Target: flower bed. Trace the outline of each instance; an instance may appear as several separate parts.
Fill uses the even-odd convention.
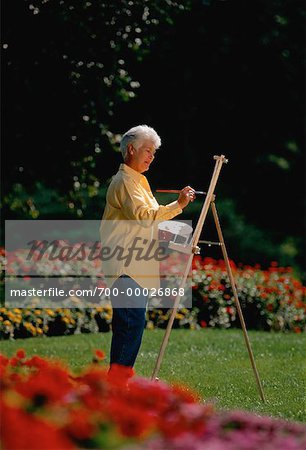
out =
[[[298,333],[306,330],[306,287],[294,278],[291,267],[278,267],[277,262],[272,262],[270,267],[263,271],[258,264],[254,267],[242,265],[236,266],[232,260],[231,265],[245,321],[248,328],[266,330],[290,330]],[[210,258],[203,258],[195,256],[193,260],[193,306],[198,309],[197,319],[199,324],[204,327],[206,326],[226,328],[233,326],[240,326],[235,304],[223,259],[218,261]]]
[[[105,332],[110,330],[112,315],[112,310],[110,304],[109,306],[82,309],[76,308],[59,308],[55,309],[45,308],[29,308],[25,309],[19,308],[15,308],[9,309],[4,307],[0,308],[0,339],[11,339],[24,338],[38,336],[56,336],[95,332]]]
[[[96,350],[94,358],[95,362],[77,374],[70,372],[61,362],[44,359],[36,356],[27,359],[25,353],[21,348],[11,360],[1,354],[0,361],[2,399],[1,404],[1,422],[0,433],[1,447],[7,450],[50,450],[130,448],[137,449],[148,448],[158,450],[200,449],[215,450],[277,450],[300,450],[306,446],[306,428],[304,424],[292,423],[267,417],[260,417],[242,411],[216,412],[211,404],[200,403],[197,394],[186,387],[169,385],[163,382],[154,382],[144,378],[134,376],[132,369],[118,366],[113,368],[110,375],[100,362],[104,357],[102,350]]]
[[[306,288],[293,276],[291,267],[280,267],[274,262],[266,269],[261,269],[259,265],[253,266],[237,265],[231,260],[232,268],[245,321],[248,329],[292,331],[298,333],[306,330]],[[85,308],[80,307],[78,298],[68,298],[69,305],[74,304],[75,308],[65,307],[66,299],[62,303],[62,308],[52,309],[43,307],[44,299],[33,299],[33,305],[28,308],[0,308],[0,339],[11,339],[35,336],[51,336],[86,332],[109,331],[111,326],[112,311],[109,303],[102,307],[96,307],[95,303],[90,304]],[[220,327],[218,328],[239,327],[240,323],[225,266],[223,260],[194,256],[192,268],[192,290],[193,308],[178,309],[173,326],[175,328]],[[161,308],[156,308],[147,312],[147,328],[151,329],[157,327],[166,328],[172,310]],[[92,284],[104,284],[99,265],[95,264],[93,268],[89,266],[85,272],[93,276]],[[170,258],[166,260],[167,267],[162,267],[162,271],[169,274],[177,274],[176,258]],[[62,266],[58,267],[63,276],[67,273],[71,273],[71,267],[74,261],[64,261]],[[13,266],[18,273],[18,261],[23,260],[17,253],[13,259]],[[48,269],[47,264],[43,266],[45,274],[52,273],[52,267]],[[2,260],[6,260],[2,251]],[[81,263],[86,266],[86,260]],[[94,269],[94,273],[89,272]]]

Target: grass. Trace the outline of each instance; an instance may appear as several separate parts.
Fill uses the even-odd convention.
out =
[[[159,375],[160,379],[173,383],[185,384],[197,392],[203,401],[213,401],[218,409],[243,409],[266,415],[297,421],[306,421],[306,360],[305,356],[306,334],[287,334],[249,331],[249,337],[266,398],[266,404],[261,401],[241,330],[228,330],[205,329],[196,331],[186,330],[173,330],[171,334]],[[24,348],[29,356],[35,354],[64,360],[76,372],[91,362],[94,350],[98,348],[108,352],[112,333],[100,333],[48,338],[32,338],[21,340],[1,342],[1,352],[10,356],[19,348]],[[137,375],[150,377],[156,360],[164,333],[163,329],[145,331],[142,345],[135,368]]]

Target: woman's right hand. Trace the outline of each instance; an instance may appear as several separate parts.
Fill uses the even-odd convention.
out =
[[[181,208],[182,209],[183,209],[188,205],[190,201],[193,202],[196,197],[195,195],[195,191],[192,187],[188,186],[186,186],[181,190],[179,195],[178,202]]]

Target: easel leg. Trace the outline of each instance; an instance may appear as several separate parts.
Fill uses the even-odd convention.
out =
[[[265,400],[266,401],[263,390],[259,375],[251,347],[245,323],[237,292],[236,286],[230,265],[228,256],[218,216],[215,204],[214,202],[211,202],[212,211],[217,230],[218,235],[223,255],[231,285],[235,301],[236,306],[241,324],[244,336],[245,341],[253,370],[259,391],[261,399],[265,404]]]
[[[157,360],[151,377],[152,380],[156,379],[162,362],[166,347],[168,343],[173,324],[175,316],[178,308],[180,297],[179,293],[175,300],[174,304],[164,336]],[[190,270],[193,257],[193,253],[189,257],[183,278],[180,285],[180,288],[185,288],[186,281]]]

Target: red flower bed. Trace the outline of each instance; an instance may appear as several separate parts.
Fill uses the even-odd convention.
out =
[[[306,287],[294,277],[291,267],[279,267],[275,261],[266,269],[262,269],[259,265],[251,266],[239,264],[237,267],[233,261],[229,261],[235,280],[239,299],[248,328],[267,330],[288,330],[299,332],[306,330]],[[224,328],[240,325],[232,292],[224,261],[195,256],[193,260],[192,272],[193,294],[193,305],[198,311],[197,315],[198,323],[202,326],[208,326]]]
[[[132,369],[114,366],[109,374],[106,369],[96,364],[90,366],[79,375],[74,375],[61,363],[47,360],[36,356],[27,359],[21,349],[11,360],[1,355],[2,400],[1,405],[2,413],[1,439],[4,450],[30,449],[48,449],[57,450],[79,448],[108,448],[144,439],[157,433],[167,439],[185,433],[199,434],[204,431],[207,418],[212,415],[212,407],[198,404],[196,395],[188,390],[177,386],[171,387],[163,383],[152,382],[143,378],[133,377]],[[95,358],[103,359],[103,353],[99,349],[95,354]]]
[[[71,372],[60,362],[43,359],[37,356],[27,358],[23,350],[19,350],[11,360],[0,354],[1,389],[2,393],[1,408],[1,447],[5,450],[52,450],[125,448],[132,444],[134,449],[140,448],[161,449],[253,450],[257,449],[300,450],[306,445],[306,427],[301,424],[291,423],[265,417],[260,417],[244,412],[216,413],[212,405],[199,403],[197,395],[188,388],[179,386],[170,386],[162,382],[153,382],[147,379],[134,376],[133,369],[116,366],[109,372],[97,363],[91,365],[77,375]],[[96,361],[104,358],[103,351],[97,350],[94,357]]]

